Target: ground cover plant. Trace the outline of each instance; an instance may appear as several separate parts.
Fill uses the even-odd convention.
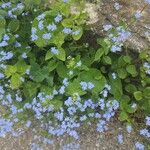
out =
[[[140,54],[129,52],[124,46],[124,42],[132,35],[128,28],[128,24],[122,20],[119,26],[115,28],[111,25],[104,25],[104,30],[107,32],[108,36],[96,39],[97,43],[97,48],[92,47],[90,44],[82,42],[85,34],[90,30],[86,23],[88,16],[84,10],[85,1],[81,0],[58,0],[51,3],[45,0],[36,0],[32,1],[28,0],[23,1],[20,0],[2,1],[0,3],[0,93],[0,109],[1,113],[0,118],[0,137],[5,137],[6,133],[11,133],[14,137],[23,134],[23,130],[19,131],[16,129],[21,126],[27,128],[31,128],[35,120],[39,123],[42,129],[42,134],[46,143],[53,144],[50,139],[51,135],[60,136],[66,133],[77,140],[81,137],[76,130],[82,125],[91,125],[93,122],[97,124],[97,132],[104,132],[108,130],[107,125],[111,118],[116,117],[121,121],[127,123],[127,131],[130,133],[135,122],[139,120],[146,120],[139,132],[146,139],[144,144],[139,141],[135,141],[135,148],[141,150],[148,149],[148,142],[150,138],[150,133],[149,129],[150,125],[150,62],[149,50],[145,49]],[[141,17],[140,11],[133,16],[134,22]],[[118,135],[118,142],[123,144],[123,139],[122,135]],[[145,5],[150,5],[150,0],[145,0]],[[38,149],[36,144],[32,144],[32,149]]]

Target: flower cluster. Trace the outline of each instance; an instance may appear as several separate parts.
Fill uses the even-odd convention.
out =
[[[145,62],[143,66],[144,66],[146,74],[150,75],[150,64],[146,62]]]
[[[80,84],[83,90],[88,90],[89,89],[90,90],[94,88],[94,84],[90,82],[87,82],[81,81]]]

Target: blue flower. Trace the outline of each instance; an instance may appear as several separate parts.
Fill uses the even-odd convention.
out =
[[[43,39],[47,39],[47,40],[51,38],[51,33],[45,33],[47,34],[43,34],[42,37]]]
[[[93,83],[89,82],[87,83],[88,89],[92,90],[90,89],[93,89],[95,87]]]
[[[52,53],[56,55],[60,54],[59,53],[59,51],[60,50],[56,49],[56,47],[52,47],[51,50]]]
[[[102,120],[101,119],[97,125],[97,131],[99,132],[103,132],[107,130],[108,129],[106,125],[106,121]]]
[[[84,121],[88,118],[86,117],[88,116],[84,115],[80,117],[80,121]]]
[[[63,117],[63,112],[57,112],[53,115],[60,121],[62,121],[64,116]]]
[[[4,119],[0,117],[0,137],[5,137],[6,134],[12,131],[13,127],[13,123],[9,120]]]
[[[26,126],[28,129],[31,125],[32,123],[29,119],[26,124]]]
[[[62,19],[62,15],[60,14],[58,14],[54,19],[56,23],[59,23]]]
[[[76,108],[74,107],[69,107],[67,110],[71,116],[72,115],[75,113],[76,113]]]
[[[64,78],[63,82],[64,86],[68,87],[67,86],[69,85],[68,78]]]
[[[22,57],[23,58],[27,58],[27,54],[25,52],[21,55]]]
[[[69,132],[69,135],[75,138],[75,139],[79,139],[79,137],[76,131],[74,130],[73,130]]]
[[[104,99],[99,99],[98,106],[100,106],[101,110],[104,110],[105,108],[105,103]]]
[[[34,34],[31,35],[31,40],[34,41],[38,39],[38,36]]]
[[[65,92],[65,86],[61,86],[60,90],[59,88],[59,93],[62,94],[66,93]]]
[[[58,28],[57,27],[53,22],[51,25],[50,23],[47,27],[48,30],[50,31],[54,31]]]
[[[37,19],[39,21],[45,18],[46,15],[44,14],[42,14],[38,16]]]
[[[149,126],[150,126],[150,117],[148,115],[146,118],[146,125]]]
[[[104,31],[108,31],[108,30],[112,29],[112,25],[103,25]]]
[[[71,33],[74,35],[76,35],[80,34],[81,30],[78,30]]]
[[[145,148],[145,146],[139,142],[136,142],[135,144],[135,148],[138,150],[144,150]]]
[[[114,5],[114,7],[117,11],[118,10],[122,8],[122,4],[121,6],[120,4],[116,2]]]
[[[120,46],[114,45],[111,47],[111,51],[114,52],[120,52],[122,50]]]
[[[2,73],[0,73],[0,79],[4,78],[6,76]]]
[[[140,19],[142,17],[142,13],[140,11],[136,11],[136,13],[134,15],[136,19]]]
[[[112,78],[114,79],[118,78],[117,77],[116,73],[112,73]]]
[[[66,26],[63,30],[63,31],[65,34],[69,34],[73,31],[69,28],[66,28]]]
[[[41,31],[44,27],[43,22],[43,21],[42,19],[40,22],[39,20],[38,27]]]
[[[140,131],[140,135],[146,136],[146,137],[150,138],[150,132],[146,129],[141,129]]]
[[[123,144],[123,135],[121,134],[120,133],[117,137],[117,139],[119,144]]]
[[[62,149],[63,150],[76,150],[80,149],[80,145],[76,143],[71,143],[64,145]],[[63,0],[65,1],[67,0]]]
[[[132,132],[132,126],[131,125],[127,125],[126,128],[127,132],[130,133]]]
[[[89,85],[85,82],[81,81],[80,83],[81,87],[83,90],[87,90],[88,86]]]
[[[150,0],[145,0],[146,3],[150,4]]]

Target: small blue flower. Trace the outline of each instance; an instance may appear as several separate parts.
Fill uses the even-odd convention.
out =
[[[148,115],[146,118],[146,125],[149,126],[150,126],[150,117]]]
[[[140,11],[136,11],[136,13],[134,15],[136,19],[140,19],[142,17],[142,13]]]
[[[146,0],[144,1],[148,4],[150,4],[150,0]]]
[[[63,82],[64,86],[68,87],[67,86],[69,85],[68,78],[64,78]]]
[[[63,30],[63,31],[65,34],[69,34],[73,31],[69,28],[66,28],[66,26]]]
[[[51,33],[45,33],[47,34],[43,34],[42,37],[43,39],[47,39],[47,40],[51,38]]]
[[[89,82],[87,83],[88,89],[92,90],[90,89],[93,89],[95,87],[93,83]]]
[[[116,2],[114,5],[114,7],[117,11],[118,10],[122,8],[122,4],[121,6],[120,4]]]
[[[112,25],[103,25],[104,31],[108,31],[108,30],[112,29]]]
[[[130,133],[132,132],[132,126],[131,125],[127,125],[126,128],[127,132]]]
[[[62,94],[66,93],[65,92],[65,86],[61,86],[60,90],[59,88],[59,93]]]
[[[112,78],[114,79],[118,78],[117,77],[116,73],[112,73]]]
[[[87,90],[88,86],[89,85],[85,82],[81,81],[80,83],[81,87],[83,90]]]
[[[88,116],[84,115],[80,117],[80,121],[84,121],[88,118],[86,117]]]
[[[46,15],[44,14],[42,14],[38,16],[37,19],[39,21],[45,18]]]
[[[56,23],[59,23],[62,19],[62,15],[60,14],[58,14],[54,19]]]
[[[69,135],[75,138],[75,139],[79,139],[78,133],[74,130],[73,130],[69,132]]]
[[[25,52],[21,55],[22,57],[23,58],[27,58],[27,54]]]
[[[121,51],[121,47],[116,45],[114,45],[111,47],[111,51],[114,52],[120,52]]]
[[[145,146],[139,142],[136,142],[135,144],[135,148],[138,150],[144,150],[145,148]]]
[[[120,134],[117,136],[118,142],[119,144],[123,144],[123,136],[124,135]]]
[[[54,31],[58,28],[57,27],[53,22],[51,25],[50,23],[47,27],[48,30],[50,31]]]
[[[52,46],[51,51],[54,55],[58,55],[59,54],[59,50],[57,49],[55,48],[57,47],[53,47]]]
[[[39,20],[38,27],[41,31],[44,27],[43,22],[43,21],[42,19],[40,22]]]
[[[0,79],[4,78],[6,76],[2,73],[0,73]]]
[[[32,123],[29,119],[26,124],[26,126],[28,129],[31,125]]]

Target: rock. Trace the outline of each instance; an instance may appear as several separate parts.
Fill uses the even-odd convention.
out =
[[[101,0],[101,2],[93,3],[89,3],[89,1],[86,5],[86,10],[89,15],[89,19],[87,23],[95,33],[101,36],[105,36],[106,34],[103,30],[103,25],[110,24],[114,26],[115,27],[119,26],[119,23],[121,19],[125,20],[126,23],[128,23],[128,29],[132,34],[132,36],[125,42],[125,46],[129,48],[130,49],[135,50],[139,52],[145,49],[149,49],[150,45],[150,16],[149,18],[150,10],[150,6],[146,5],[147,4],[142,1],[144,0],[133,0],[135,1],[127,0],[129,1],[123,0],[117,0],[119,1],[111,0],[113,1],[107,0]],[[135,13],[137,10],[141,12],[142,12],[142,17],[135,22],[133,21],[133,17]],[[118,5],[119,4],[120,9],[116,10],[114,6],[117,5],[116,8]]]

